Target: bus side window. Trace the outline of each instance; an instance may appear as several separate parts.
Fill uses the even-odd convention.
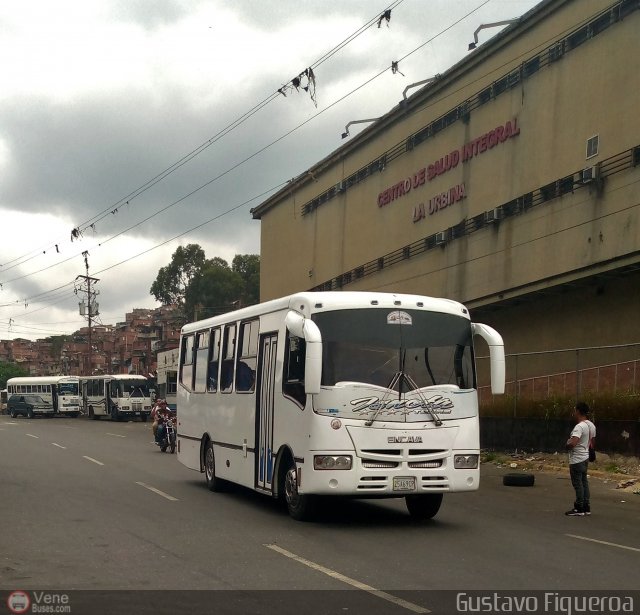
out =
[[[288,332],[285,354],[285,361],[283,383],[283,394],[295,400],[299,404],[304,407],[306,400],[306,393],[304,388],[306,343],[304,339],[292,335]]]
[[[209,348],[207,376],[207,392],[216,392],[218,388],[218,373],[220,349],[220,329],[218,328],[211,332],[211,342]]]
[[[240,335],[238,355],[238,359],[236,365],[236,391],[241,392],[253,392],[255,389],[255,376],[257,364],[259,321],[255,320],[249,322],[245,322],[240,325]]]
[[[195,368],[194,391],[197,392],[205,392],[207,384],[206,380],[207,376],[209,349],[210,333],[207,329],[207,331],[197,333],[196,339],[197,345],[194,358],[195,358]]]
[[[220,382],[220,391],[227,393],[232,392],[235,346],[235,340],[236,324],[225,326],[224,331],[223,339],[222,360]]]
[[[193,389],[193,361],[194,339],[194,335],[190,335],[183,337],[182,342],[180,368],[180,381],[183,386],[190,391]]]

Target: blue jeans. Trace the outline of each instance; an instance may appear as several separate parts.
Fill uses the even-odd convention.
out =
[[[587,475],[588,465],[588,461],[585,461],[573,464],[570,464],[570,477],[576,496],[574,504],[574,508],[580,512],[590,512],[590,493]]]

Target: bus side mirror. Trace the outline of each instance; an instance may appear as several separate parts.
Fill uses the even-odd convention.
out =
[[[292,334],[305,340],[306,344],[305,369],[305,392],[308,394],[318,394],[320,389],[322,366],[322,341],[320,332],[316,324],[311,320],[294,311],[289,311],[285,318],[285,326]]]
[[[504,343],[500,334],[490,326],[478,323],[472,323],[472,330],[474,335],[478,335],[486,341],[489,347],[490,357],[491,385],[491,390],[493,394],[503,394],[505,389],[505,362]]]

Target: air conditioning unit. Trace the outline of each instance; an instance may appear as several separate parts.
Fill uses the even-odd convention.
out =
[[[588,167],[582,170],[581,175],[581,182],[584,184],[589,183],[594,181],[598,178],[599,172],[598,165],[593,165],[595,166]]]
[[[435,234],[435,244],[438,245],[443,245],[447,243],[447,233],[446,231],[442,231]]]
[[[484,215],[484,221],[487,223],[493,223],[497,222],[503,218],[503,212],[501,208],[495,208],[485,212]]]

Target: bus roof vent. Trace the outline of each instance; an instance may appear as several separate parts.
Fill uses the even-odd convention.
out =
[[[396,300],[395,302],[394,300],[394,305],[399,305],[397,306],[401,305],[401,301]]]
[[[372,300],[371,303],[373,305],[378,305],[378,301],[376,300]]]
[[[315,308],[322,308],[323,306],[323,304],[321,303],[316,303],[315,306]]]

